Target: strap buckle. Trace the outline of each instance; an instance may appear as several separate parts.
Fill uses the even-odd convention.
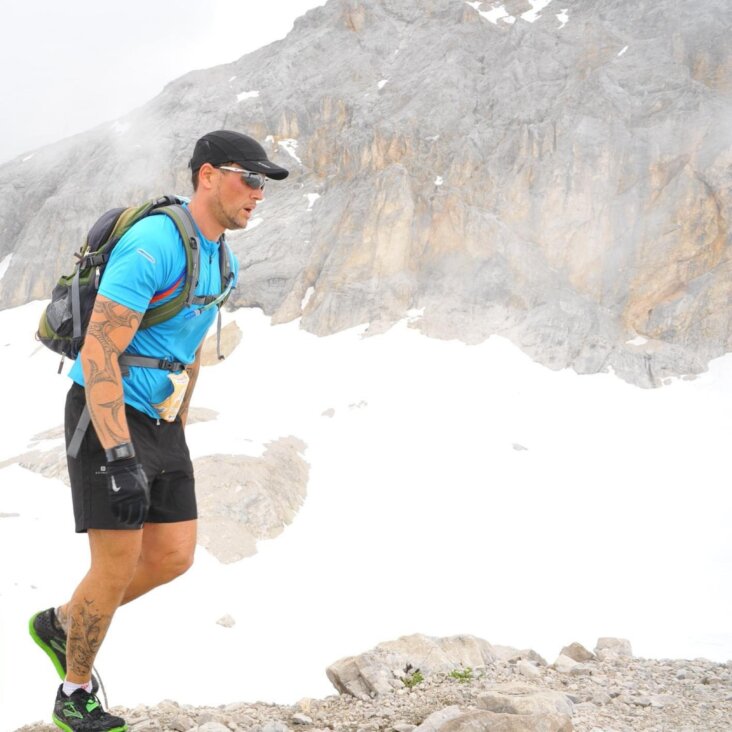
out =
[[[180,362],[172,361],[168,359],[160,359],[158,366],[160,369],[172,372],[177,371],[181,368]]]

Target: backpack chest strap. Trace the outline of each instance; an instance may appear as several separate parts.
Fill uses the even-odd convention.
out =
[[[128,354],[125,353],[120,355],[118,361],[123,375],[129,374],[129,367],[139,367],[160,369],[171,372],[175,372],[183,370],[186,365],[181,362],[145,356]]]

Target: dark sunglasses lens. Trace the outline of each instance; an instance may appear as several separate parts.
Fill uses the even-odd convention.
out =
[[[266,179],[264,175],[256,173],[251,173],[247,173],[242,175],[244,180],[247,185],[256,190],[264,188]]]

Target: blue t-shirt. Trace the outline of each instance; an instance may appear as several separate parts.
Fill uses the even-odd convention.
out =
[[[166,292],[181,280],[174,290],[155,304],[161,304],[171,299],[182,290],[186,268],[185,249],[175,224],[168,216],[158,214],[149,216],[134,225],[120,240],[113,250],[102,277],[99,294],[139,313],[144,313],[155,295]],[[163,358],[188,364],[194,361],[196,352],[218,312],[214,306],[195,316],[197,305],[185,307],[172,318],[158,325],[138,330],[127,349],[126,353]],[[154,418],[159,416],[153,405],[166,399],[174,390],[165,370],[130,366],[128,375],[123,378],[124,399],[126,403]],[[221,294],[221,287],[218,242],[209,241],[197,230],[201,246],[199,279],[195,295],[200,296]],[[83,387],[85,381],[79,358],[70,369],[69,376]],[[230,264],[235,284],[238,273],[238,263],[235,256],[229,251]]]

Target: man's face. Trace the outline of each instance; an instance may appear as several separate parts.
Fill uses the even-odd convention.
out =
[[[265,196],[262,188],[256,189],[247,184],[241,175],[231,170],[216,169],[217,178],[214,185],[213,212],[218,222],[228,230],[244,229],[253,215],[255,207]],[[227,167],[245,170],[234,163]]]

